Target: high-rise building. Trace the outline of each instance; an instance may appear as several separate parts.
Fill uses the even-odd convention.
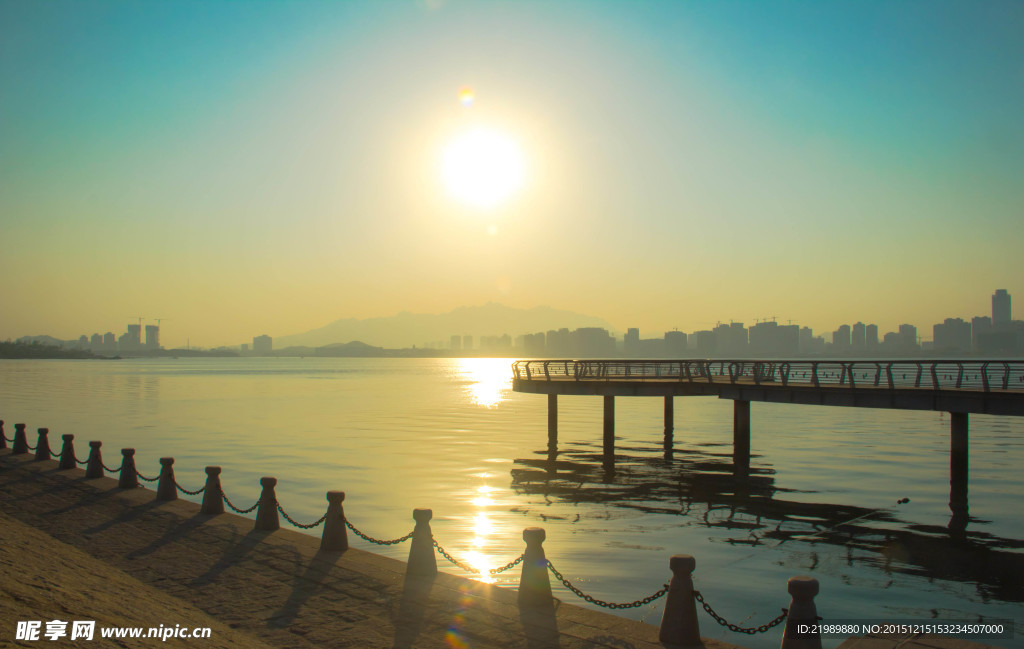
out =
[[[848,351],[851,346],[851,327],[845,324],[840,326],[837,330],[833,332],[832,341],[834,351]]]
[[[972,349],[976,352],[980,352],[987,351],[990,335],[992,332],[992,321],[990,317],[986,316],[979,316],[972,318],[971,323]]]
[[[944,322],[933,326],[933,349],[938,352],[969,352],[972,348],[971,324],[959,318],[946,318]]]
[[[866,327],[862,322],[858,322],[853,325],[852,330],[851,346],[855,352],[862,353],[866,350]]]
[[[272,351],[272,337],[265,335],[261,335],[253,338],[252,345],[253,353],[258,354],[270,354]]]
[[[865,346],[868,351],[877,349],[879,343],[878,330],[878,326],[874,324],[870,324],[865,326]]]
[[[147,325],[145,328],[146,340],[145,347],[149,350],[159,350],[159,326],[155,325]]]
[[[684,332],[676,331],[670,331],[664,333],[664,349],[666,357],[675,358],[686,358],[687,336]]]
[[[1006,289],[997,289],[993,295],[991,300],[992,304],[992,321],[993,327],[998,328],[1009,325],[1012,319],[1011,314],[1011,297]]]
[[[918,350],[917,335],[917,330],[915,326],[908,324],[901,324],[898,331],[900,343],[904,351]]]
[[[624,344],[623,351],[627,357],[634,357],[639,353],[640,339],[639,328],[628,328],[626,333],[624,335]]]

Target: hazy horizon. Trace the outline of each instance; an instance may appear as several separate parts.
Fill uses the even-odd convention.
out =
[[[153,3],[0,1],[0,231],[5,272],[0,275],[0,339],[43,334],[65,339],[160,319],[163,346],[238,344],[262,333],[281,338],[346,318],[386,317],[402,311],[437,314],[489,301],[524,309],[545,305],[640,329],[644,337],[775,317],[828,333],[842,323],[915,324],[925,335],[946,317],[988,315],[994,289],[1024,297],[1024,121],[1024,4],[1013,2],[794,3],[479,3],[453,2]]]

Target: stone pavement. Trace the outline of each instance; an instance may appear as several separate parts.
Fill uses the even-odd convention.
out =
[[[158,502],[150,489],[120,490],[112,478],[85,480],[83,470],[58,471],[56,461],[34,462],[31,454],[13,456],[8,448],[0,451],[0,522],[2,582],[0,586],[0,646],[11,645],[17,619],[95,619],[98,625],[209,626],[213,631],[210,640],[181,640],[179,647],[246,647],[472,648],[659,649],[658,627],[561,602],[551,611],[520,612],[515,591],[439,572],[434,578],[405,577],[406,563],[352,548],[344,552],[320,552],[318,538],[288,530],[255,532],[252,520],[232,514],[202,515],[197,504],[182,500]],[[136,647],[155,646],[151,640],[120,640],[106,646]],[[733,645],[705,638],[708,649],[734,649]]]

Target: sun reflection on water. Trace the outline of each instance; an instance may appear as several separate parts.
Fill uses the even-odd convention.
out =
[[[458,360],[458,368],[463,377],[470,382],[467,388],[471,401],[475,404],[492,409],[505,399],[507,393],[511,390],[512,376],[509,359],[499,358],[467,358]]]

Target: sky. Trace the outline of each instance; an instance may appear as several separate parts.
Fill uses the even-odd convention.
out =
[[[372,2],[0,0],[0,339],[46,334],[61,338],[124,330],[127,323],[161,318],[161,344],[214,346],[299,333],[339,319],[440,312],[491,301],[522,308],[546,305],[596,316],[651,336],[774,317],[827,333],[844,323],[915,324],[926,338],[941,319],[990,314],[990,295],[999,287],[1024,300],[1024,3],[1015,1],[697,2],[465,2],[438,0]],[[467,137],[481,149],[451,171],[446,161]]]

